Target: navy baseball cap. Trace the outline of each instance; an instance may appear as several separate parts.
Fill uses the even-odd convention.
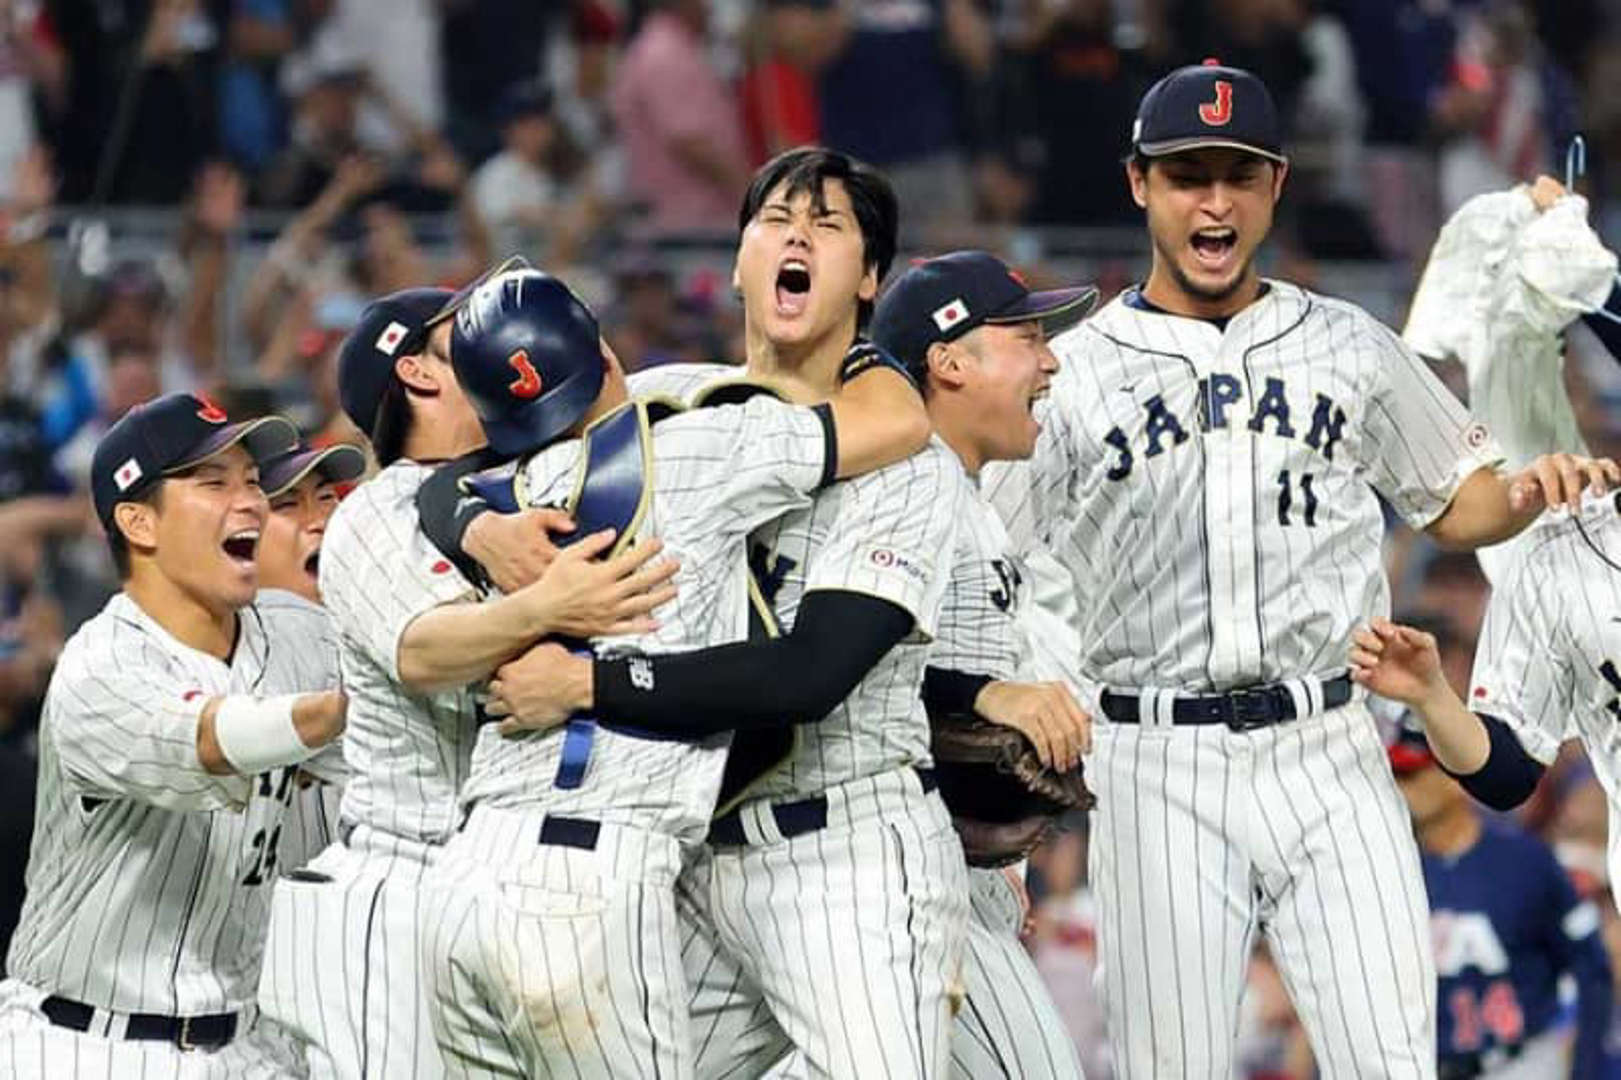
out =
[[[1243,150],[1286,165],[1277,110],[1269,90],[1255,75],[1209,59],[1202,64],[1177,68],[1148,89],[1139,105],[1132,133],[1132,149],[1152,158],[1201,148],[1220,147]]]
[[[261,464],[260,484],[268,498],[275,498],[292,488],[313,472],[318,473],[324,483],[341,483],[356,480],[364,474],[366,467],[366,455],[356,446],[345,443],[339,443],[317,449],[300,445]]]
[[[1422,730],[1413,725],[1405,714],[1397,727],[1395,735],[1387,750],[1392,770],[1396,775],[1406,775],[1437,765],[1436,759]]]
[[[91,469],[92,494],[98,516],[106,528],[112,529],[113,510],[118,503],[138,499],[164,476],[184,471],[240,443],[261,466],[266,461],[297,446],[298,435],[292,424],[277,415],[232,423],[225,412],[207,398],[184,393],[171,393],[133,407],[104,434],[93,453]]]
[[[391,293],[368,304],[342,346],[338,363],[339,396],[344,412],[367,437],[373,436],[380,406],[393,379],[396,358],[422,351],[432,322],[454,295],[443,288],[412,288]]]
[[[1018,274],[996,257],[981,251],[959,251],[917,263],[893,281],[876,306],[868,331],[871,340],[904,364],[917,377],[921,377],[929,347],[936,342],[951,342],[981,325],[1040,321],[1047,336],[1056,333],[1081,320],[1095,304],[1099,290],[1089,285],[1032,293]]]

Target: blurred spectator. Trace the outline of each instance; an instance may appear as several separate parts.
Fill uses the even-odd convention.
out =
[[[1111,0],[1068,0],[1061,4],[1041,9],[1049,15],[1039,22],[1030,53],[1030,102],[1035,116],[1035,131],[1046,153],[1032,218],[1038,222],[1067,225],[1138,224],[1142,213],[1131,200],[1122,160],[1129,147],[1131,126],[1146,77],[1140,54],[1121,49],[1115,41]]]
[[[1528,12],[1515,0],[1498,0],[1463,23],[1450,81],[1436,104],[1438,123],[1451,137],[1440,153],[1441,214],[1448,216],[1475,194],[1499,190],[1552,171],[1555,143],[1562,147],[1575,128],[1567,79],[1557,67],[1547,61],[1535,39]]]
[[[131,343],[114,346],[109,359],[104,386],[94,417],[78,427],[70,439],[57,451],[54,459],[56,468],[79,491],[89,490],[91,462],[95,447],[104,433],[131,408],[163,393],[156,354],[145,348]]]
[[[318,43],[282,66],[281,84],[292,105],[291,124],[288,142],[261,180],[260,200],[268,205],[295,208],[308,206],[331,180],[341,161],[362,149],[358,131],[358,114],[366,83],[365,73],[357,58],[331,45]]]
[[[567,16],[572,0],[439,0],[443,13],[440,35],[443,83],[450,122],[448,132],[460,151],[472,161],[486,157],[500,145],[501,125],[496,115],[502,96],[510,87],[540,78],[542,60],[555,24]]]
[[[1103,1007],[1097,987],[1096,907],[1086,883],[1087,846],[1084,814],[1076,827],[1058,834],[1031,855],[1031,884],[1033,932],[1027,944],[1080,1055],[1083,1071],[1088,1080],[1105,1080],[1114,1075],[1106,1035]]]
[[[230,9],[223,15],[225,56],[221,68],[219,109],[223,149],[235,161],[255,173],[266,166],[283,144],[287,122],[286,110],[278,89],[280,62],[294,50],[301,37],[299,9],[309,6],[299,0],[226,0]]]
[[[824,0],[767,0],[747,30],[747,63],[740,90],[750,164],[757,166],[783,150],[821,142],[820,107],[816,91],[819,72],[829,62],[841,41],[840,20],[835,8]]]
[[[995,43],[990,23],[972,0],[840,0],[845,37],[837,57],[825,68],[819,85],[824,142],[883,169],[893,183],[902,208],[903,224],[958,224],[968,221],[972,206],[971,180],[958,95],[965,83],[986,81],[993,71]]]
[[[53,0],[46,6],[67,60],[67,97],[64,114],[54,136],[65,200],[171,204],[180,201],[194,172],[215,143],[217,128],[214,109],[219,32],[200,0]]]
[[[650,11],[622,59],[613,96],[613,108],[627,153],[629,197],[648,206],[650,225],[662,232],[731,228],[735,223],[737,204],[749,178],[740,118],[731,93],[705,53],[709,0],[653,0]]]
[[[1213,56],[1225,64],[1251,71],[1267,85],[1286,124],[1293,119],[1301,92],[1312,72],[1312,63],[1301,35],[1307,20],[1307,5],[1301,0],[1182,0],[1171,5],[1184,63],[1198,63]]]
[[[571,262],[598,215],[589,192],[577,197],[557,171],[559,133],[552,112],[552,95],[544,86],[534,81],[514,85],[504,96],[498,113],[502,123],[503,149],[480,166],[471,180],[471,195],[485,227],[489,229],[494,250],[503,253],[523,253],[541,265],[565,265]]]
[[[339,51],[354,58],[371,79],[377,91],[362,116],[362,137],[367,143],[395,153],[406,151],[414,141],[413,126],[439,132],[446,119],[441,76],[439,0],[327,0],[332,12],[316,32],[317,44],[328,37]]]
[[[625,256],[614,278],[615,301],[606,313],[603,332],[628,372],[676,361],[710,361],[721,359],[718,344],[707,331],[711,320],[700,298],[683,296],[671,270],[649,254]]]
[[[1465,656],[1473,655],[1475,641],[1482,623],[1489,594],[1488,584],[1473,552],[1436,551],[1424,566],[1418,591],[1410,600],[1415,613],[1431,616],[1446,621],[1452,629]],[[1466,673],[1457,688],[1460,694],[1466,694],[1469,680]]]
[[[34,92],[36,87],[52,112],[61,109],[65,87],[64,60],[40,8],[39,0],[0,0],[0,203],[10,197],[11,180],[22,158],[36,145],[39,135],[35,121]]]

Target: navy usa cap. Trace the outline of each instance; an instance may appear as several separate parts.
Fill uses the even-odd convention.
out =
[[[258,464],[297,446],[297,431],[289,421],[275,415],[233,423],[222,409],[207,398],[186,393],[170,393],[133,407],[104,434],[93,453],[91,472],[92,493],[98,517],[109,531],[117,503],[138,499],[164,476],[184,471],[240,443]]]
[[[450,290],[438,288],[412,288],[391,293],[368,304],[340,350],[338,365],[339,396],[343,409],[356,426],[369,437],[373,437],[381,403],[394,377],[395,359],[423,351],[432,322],[453,296]]]
[[[1209,59],[1202,64],[1177,68],[1150,87],[1140,102],[1132,133],[1132,149],[1152,158],[1200,148],[1219,147],[1243,150],[1286,165],[1277,110],[1269,91],[1256,75]]]
[[[1048,337],[1083,319],[1097,301],[1098,289],[1088,285],[1032,293],[1019,275],[999,259],[983,251],[960,251],[919,262],[895,279],[877,303],[868,331],[872,341],[898,359],[921,381],[929,347],[936,342],[951,342],[981,325],[1039,321]]]
[[[318,449],[299,445],[261,464],[260,484],[267,497],[272,499],[286,492],[312,473],[316,473],[325,483],[342,483],[359,479],[366,470],[366,457],[358,447],[345,443],[338,443]]]

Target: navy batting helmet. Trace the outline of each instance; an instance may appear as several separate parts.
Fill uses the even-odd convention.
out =
[[[600,394],[605,377],[597,322],[589,310],[562,282],[542,272],[527,269],[498,274],[478,288],[455,317],[450,354],[459,383],[478,414],[490,446],[503,456],[513,457],[537,450],[576,424]]]

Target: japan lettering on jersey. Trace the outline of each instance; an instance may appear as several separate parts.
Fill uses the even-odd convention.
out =
[[[761,395],[745,403],[692,409],[652,425],[652,492],[637,538],[662,537],[666,556],[679,560],[675,599],[658,611],[659,628],[646,635],[598,640],[596,649],[605,652],[673,653],[744,640],[748,632],[748,584],[744,543],[751,530],[791,509],[805,507],[831,473],[826,423],[818,412]],[[520,808],[543,798],[548,811],[701,836],[712,812],[725,760],[726,736],[693,743],[644,738],[610,729],[596,730],[584,783],[571,789],[551,788],[567,736],[561,731],[506,738],[492,724],[479,733],[464,797],[466,802]],[[521,465],[522,487],[533,506],[562,506],[576,487],[579,440],[552,445]]]
[[[41,728],[38,806],[23,913],[8,954],[9,975],[78,1001],[113,1010],[184,1016],[236,1011],[254,999],[284,810],[293,795],[295,767],[251,777],[209,774],[198,761],[197,719],[209,698],[235,694],[271,695],[335,689],[334,645],[325,611],[287,593],[267,593],[239,612],[239,637],[228,663],[181,644],[122,592],[75,633],[63,650],[48,690]]]
[[[1397,336],[1355,307],[1270,281],[1265,294],[1220,329],[1210,322],[1141,309],[1124,296],[1052,342],[1060,361],[1032,463],[987,472],[987,488],[1021,547],[1031,539],[1044,543],[1070,572],[1080,601],[1081,675],[1109,686],[1206,691],[1344,671],[1344,644],[1352,628],[1390,605],[1382,561],[1382,516],[1375,490],[1417,529],[1443,512],[1463,478],[1500,457],[1484,430]]]

